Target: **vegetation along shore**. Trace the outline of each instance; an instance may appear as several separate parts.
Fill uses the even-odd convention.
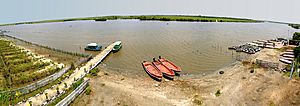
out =
[[[52,20],[48,20],[29,22],[23,22],[7,24],[1,24],[0,26],[18,25],[23,24],[34,24],[41,23],[60,22],[75,21],[86,20],[105,21],[107,20],[126,19],[131,19],[148,20],[167,21],[178,21],[197,22],[264,22],[262,21],[250,19],[240,18],[221,17],[208,16],[204,16],[198,15],[200,16],[184,15],[140,15],[138,16],[105,16],[93,17],[75,18],[62,19]]]
[[[28,98],[40,93],[54,85],[61,83],[61,80],[69,76],[74,71],[75,67],[80,65],[81,63],[85,61],[86,55],[68,52],[57,49],[54,49],[29,42],[3,34],[1,34],[0,37],[0,98],[0,103],[4,105],[15,104],[20,101],[28,99]],[[30,93],[25,93],[27,90],[26,86],[32,85],[53,75],[61,70],[63,71],[66,67],[67,69],[62,76],[57,79],[39,87],[32,91],[30,86]],[[72,68],[67,68],[69,66]]]

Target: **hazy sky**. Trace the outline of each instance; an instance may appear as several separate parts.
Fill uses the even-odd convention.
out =
[[[0,11],[1,11],[0,18],[0,23],[9,23],[27,21],[33,21],[49,19],[58,19],[74,17],[100,16],[105,15],[126,15],[159,14],[180,14],[201,15],[224,16],[239,17],[257,19],[278,21],[300,23],[300,0],[1,0]]]

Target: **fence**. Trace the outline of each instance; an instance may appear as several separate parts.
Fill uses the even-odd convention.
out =
[[[66,97],[58,103],[54,106],[68,106],[76,97],[82,93],[87,86],[89,82],[89,79],[86,80],[80,85],[72,92]]]
[[[63,68],[62,70],[47,77],[41,80],[31,84],[24,86],[23,87],[12,90],[0,92],[0,94],[8,93],[13,94],[15,94],[18,90],[22,95],[25,94],[30,93],[30,92],[35,90],[46,85],[47,84],[48,84],[53,81],[54,81],[60,77],[65,73],[72,67],[70,66]],[[91,56],[91,55],[87,58],[85,58],[81,59],[75,63],[76,65],[77,66],[83,63],[88,61]]]

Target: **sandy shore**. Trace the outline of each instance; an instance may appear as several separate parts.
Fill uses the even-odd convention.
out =
[[[200,75],[196,78],[177,78],[173,81],[164,80],[161,82],[154,81],[149,77],[133,78],[110,73],[106,70],[100,68],[101,71],[99,72],[97,77],[91,78],[91,84],[92,92],[89,96],[84,93],[77,98],[72,105],[77,106],[87,105],[90,106],[125,105],[136,106],[169,106],[173,105],[182,106],[205,105],[209,106],[214,105],[232,106],[233,105],[283,105],[283,106],[300,104],[300,81],[296,79],[291,80],[287,77],[282,75],[283,73],[272,69],[260,68],[250,63],[256,59],[264,59],[269,61],[278,62],[280,52],[278,50],[268,49],[264,49],[255,55],[251,55],[246,62],[237,62],[227,67],[221,69],[211,74],[204,76]],[[218,90],[222,91],[219,97],[215,95]],[[224,71],[224,74],[219,74],[219,71]],[[253,73],[249,72],[254,69]]]

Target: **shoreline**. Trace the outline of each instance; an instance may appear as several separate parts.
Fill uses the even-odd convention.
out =
[[[40,21],[26,22],[21,22],[4,24],[0,24],[0,26],[10,26],[14,25],[31,24],[47,23],[58,22],[78,21],[85,20],[104,21],[110,20],[123,19],[137,19],[141,21],[153,20],[154,21],[169,21],[188,22],[243,22],[250,23],[265,22],[263,21],[255,20],[251,19],[241,18],[223,17],[209,16],[204,16],[198,15],[200,16],[192,15],[132,15],[130,16],[102,16],[92,17],[74,18],[61,19],[47,20]]]
[[[300,90],[294,88],[300,88],[300,80],[296,79],[291,80],[287,77],[283,75],[283,73],[274,69],[270,69],[259,67],[254,64],[252,64],[255,59],[266,59],[273,57],[275,57],[268,60],[278,62],[280,51],[273,49],[264,49],[259,53],[252,55],[243,62],[240,61],[225,67],[214,72],[214,73],[203,76],[199,75],[199,78],[175,78],[175,81],[164,80],[160,82],[155,81],[150,78],[132,78],[122,75],[109,73],[105,70],[98,67],[100,71],[96,77],[91,77],[90,86],[92,90],[91,95],[82,94],[75,100],[71,106],[85,105],[89,106],[100,105],[143,105],[147,106],[158,105],[166,106],[173,105],[181,105],[185,106],[200,105],[254,105],[291,105],[300,103],[300,98],[297,99],[298,91],[300,95]],[[224,71],[224,74],[219,74],[219,71]],[[254,73],[250,73],[252,69]],[[221,94],[217,94],[218,91]]]

